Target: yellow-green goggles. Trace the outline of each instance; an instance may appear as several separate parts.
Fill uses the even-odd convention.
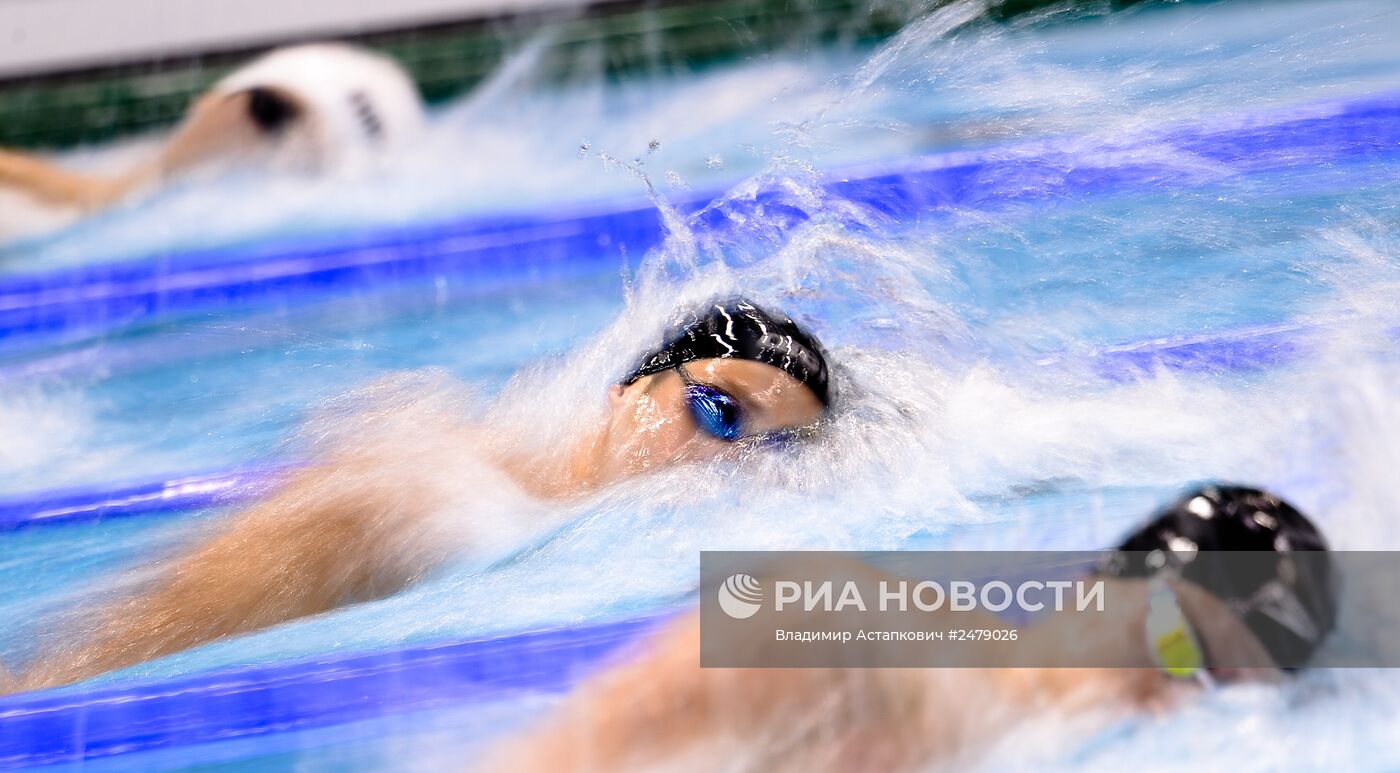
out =
[[[1149,580],[1148,610],[1145,623],[1146,636],[1154,662],[1169,676],[1176,679],[1196,679],[1206,686],[1213,686],[1213,681],[1206,666],[1204,649],[1181,609],[1176,595],[1164,577],[1157,575]]]

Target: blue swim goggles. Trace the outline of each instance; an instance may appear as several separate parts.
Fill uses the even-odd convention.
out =
[[[725,442],[733,442],[742,438],[745,422],[745,413],[738,399],[722,389],[698,382],[692,378],[682,363],[674,367],[684,384],[684,397],[690,412],[696,423],[703,431]]]

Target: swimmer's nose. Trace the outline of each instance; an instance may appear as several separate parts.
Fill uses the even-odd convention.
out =
[[[299,111],[298,107],[288,99],[275,91],[264,88],[254,88],[248,91],[248,114],[255,125],[265,134],[277,134],[298,117]]]

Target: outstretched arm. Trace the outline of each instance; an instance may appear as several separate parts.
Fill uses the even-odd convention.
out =
[[[426,486],[383,486],[373,459],[359,458],[301,472],[276,495],[237,517],[222,534],[174,559],[136,594],[86,614],[81,628],[74,626],[71,641],[40,657],[15,685],[15,689],[39,689],[65,684],[232,635],[253,631],[350,602],[384,596],[404,586],[433,563],[441,547],[424,532],[423,523],[440,503]]]
[[[585,683],[547,723],[502,747],[484,770],[549,771],[589,771],[713,768],[718,758],[737,770],[903,770],[950,762],[987,746],[1019,718],[1061,712],[1066,716],[1147,707],[1164,697],[1163,677],[1153,669],[1111,668],[818,668],[744,669],[700,668],[700,615],[694,613],[673,623],[631,659]]]
[[[886,770],[904,765],[932,739],[916,735],[926,731],[924,675],[902,669],[703,669],[699,667],[699,615],[688,615],[654,637],[640,654],[584,684],[547,723],[501,747],[482,770],[551,771],[586,771],[649,770],[674,762],[680,769],[716,767],[718,757],[741,769],[785,769]]]
[[[67,170],[36,157],[11,151],[0,149],[0,188],[9,188],[20,191],[45,204],[76,207],[85,210],[107,205],[126,194],[140,182],[138,175],[110,178],[87,175]]]
[[[223,157],[265,142],[266,138],[247,116],[250,91],[234,94],[214,94],[203,97],[194,103],[185,118],[155,157],[116,176],[99,176],[72,171],[32,155],[0,149],[0,187],[19,191],[43,204],[76,208],[85,211],[108,206],[140,187],[215,158]],[[292,109],[300,109],[293,97],[281,96]]]

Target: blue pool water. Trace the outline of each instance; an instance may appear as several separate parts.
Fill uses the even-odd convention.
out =
[[[0,256],[5,271],[20,273],[149,255],[173,262],[184,248],[567,204],[642,193],[641,172],[668,198],[719,185],[740,201],[751,177],[787,189],[781,204],[804,212],[804,224],[779,230],[780,208],[759,214],[734,204],[722,239],[703,228],[714,217],[677,218],[669,240],[646,256],[624,254],[565,280],[531,280],[485,294],[428,276],[309,299],[187,313],[5,355],[0,393],[0,494],[305,457],[372,431],[352,409],[410,400],[532,428],[566,426],[602,402],[602,392],[680,302],[741,288],[809,320],[840,362],[846,407],[826,441],[793,457],[680,470],[624,485],[590,502],[545,508],[516,543],[460,551],[460,557],[409,592],[177,655],[96,680],[100,685],[621,617],[672,607],[691,590],[701,548],[1100,547],[1185,481],[1214,476],[1266,483],[1315,514],[1340,548],[1390,548],[1400,430],[1392,331],[1400,268],[1400,151],[1322,162],[1303,156],[1248,173],[1138,141],[1130,152],[1196,171],[1190,181],[995,199],[891,221],[874,207],[811,196],[818,169],[938,152],[1006,147],[1012,159],[1032,142],[1080,148],[1177,124],[1210,122],[1400,91],[1400,10],[1382,2],[1295,2],[1148,7],[1109,16],[985,24],[968,2],[931,14],[879,49],[780,56],[679,79],[663,75],[607,88],[492,88],[439,114],[429,147],[360,185],[279,179],[253,199],[246,180],[178,190],[43,241],[10,246]],[[1048,719],[1028,724],[999,759],[1026,766],[1102,769],[1180,764],[1391,769],[1400,764],[1393,736],[1400,683],[1389,674],[1312,674],[1287,687],[1227,689],[1176,715],[1124,723],[1086,740]],[[46,641],[62,612],[220,523],[225,510],[0,533],[0,661],[20,662]],[[403,748],[421,749],[428,770],[534,715],[548,700],[533,695],[469,711],[457,709],[108,760],[104,766],[149,769],[197,762],[330,769],[400,760]],[[1107,380],[1084,363],[1112,344],[1293,323],[1323,324],[1307,356],[1278,367],[1175,372]],[[519,504],[489,492],[445,515],[470,522]],[[366,385],[402,369],[420,374],[387,392]],[[529,83],[528,50],[501,83]],[[1126,163],[1106,151],[1089,157],[1103,168]],[[468,449],[449,469],[472,467]],[[558,136],[561,114],[577,136]]]

